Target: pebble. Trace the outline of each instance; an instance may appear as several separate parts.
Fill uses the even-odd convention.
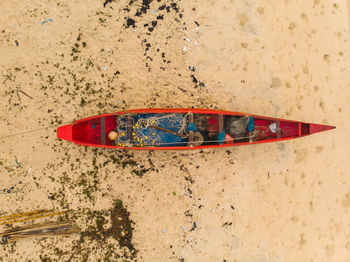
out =
[[[198,46],[198,44],[195,40],[194,45],[197,46]]]
[[[186,41],[189,42],[190,42],[190,39],[189,38],[185,38]]]

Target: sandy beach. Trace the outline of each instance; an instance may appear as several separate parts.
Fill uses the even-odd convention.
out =
[[[350,261],[350,59],[349,54],[350,0],[328,1],[199,1],[127,0],[15,1],[2,0],[0,4],[0,121],[0,172],[2,176],[0,191],[0,216],[43,209],[69,212],[59,217],[48,217],[0,226],[0,233],[12,227],[68,219],[83,233],[64,237],[32,238],[0,245],[0,261],[194,261],[258,262],[267,261]],[[233,148],[161,152],[155,151],[138,152],[85,147],[56,139],[56,128],[75,119],[134,108],[186,108],[190,107],[227,110],[337,126],[333,130],[290,141]],[[116,217],[120,224],[114,227]]]

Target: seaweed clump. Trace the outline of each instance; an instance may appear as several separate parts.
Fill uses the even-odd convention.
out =
[[[135,256],[136,252],[132,243],[133,228],[132,226],[133,222],[130,218],[130,214],[124,206],[122,201],[118,199],[115,203],[112,209],[110,209],[107,213],[103,211],[99,212],[94,211],[89,214],[91,219],[95,220],[96,227],[91,227],[87,230],[81,233],[81,235],[78,246],[84,242],[85,238],[88,238],[93,241],[97,241],[101,244],[106,243],[106,240],[111,237],[117,240],[121,248],[122,247],[127,247],[132,255]],[[104,215],[109,213],[110,215],[111,226],[109,228],[105,228],[105,223],[107,220]]]

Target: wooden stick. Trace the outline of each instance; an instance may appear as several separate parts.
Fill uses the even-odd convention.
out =
[[[2,243],[12,242],[18,240],[33,237],[43,237],[61,235],[67,235],[79,232],[78,228],[68,222],[49,222],[49,223],[29,225],[29,226],[20,227],[8,230],[0,234],[1,239],[2,237]]]
[[[23,91],[21,90],[17,90],[17,93],[20,92],[27,96],[28,97],[32,99],[34,98],[32,97]]]
[[[182,137],[183,138],[188,138],[187,135],[184,135],[171,130],[156,126],[150,125],[148,126],[159,130],[162,131],[178,136]]]
[[[17,222],[21,222],[29,220],[33,220],[38,218],[42,218],[50,216],[58,215],[68,212],[67,211],[63,211],[54,213],[46,214],[44,213],[48,213],[46,212],[43,213],[46,215],[41,215],[41,213],[36,213],[40,215],[38,216],[31,216],[18,220],[17,219],[17,218],[13,218],[15,219],[7,221],[0,223],[0,225],[2,225],[11,224]],[[18,217],[18,218],[22,218],[23,217]]]
[[[38,211],[33,211],[29,212],[16,214],[4,216],[0,217],[0,221],[1,221],[9,219],[13,217],[19,217],[28,216],[34,214],[47,212],[51,212],[54,210],[36,210]]]

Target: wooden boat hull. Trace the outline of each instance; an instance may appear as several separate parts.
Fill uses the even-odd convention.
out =
[[[80,145],[98,147],[143,150],[164,150],[187,149],[215,148],[244,145],[248,145],[288,140],[306,136],[323,131],[334,129],[334,126],[315,124],[288,120],[235,112],[204,109],[136,109],[109,114],[94,116],[74,121],[70,124],[58,127],[57,132],[57,138],[73,142]],[[249,137],[235,138],[222,140],[210,143],[206,140],[200,145],[184,141],[175,135],[172,136],[174,141],[169,142],[169,133],[166,141],[161,139],[166,136],[166,132],[161,133],[168,126],[157,128],[151,125],[148,126],[142,130],[152,130],[145,134],[140,133],[143,137],[137,137],[136,130],[141,129],[137,123],[145,123],[144,119],[156,118],[160,119],[164,119],[168,118],[165,125],[170,125],[173,121],[172,117],[181,124],[181,120],[189,115],[193,116],[197,119],[210,119],[207,121],[218,119],[217,129],[221,129],[225,132],[222,121],[229,119],[247,116],[254,120],[254,133],[257,134],[254,140],[250,139],[251,132],[249,132]],[[127,140],[117,142],[109,140],[108,134],[117,128],[120,134],[125,136]],[[150,140],[147,136],[150,132],[160,134],[163,136],[155,142]],[[127,117],[127,121],[139,121],[132,124],[125,123],[120,121]],[[123,127],[123,123],[128,129],[124,132],[119,129]],[[185,131],[188,138],[191,137],[191,131]],[[142,141],[145,137],[150,141],[143,143]],[[176,134],[177,130],[168,130]],[[206,132],[210,129],[206,125],[207,130],[203,130]],[[273,128],[277,129],[274,133]]]

